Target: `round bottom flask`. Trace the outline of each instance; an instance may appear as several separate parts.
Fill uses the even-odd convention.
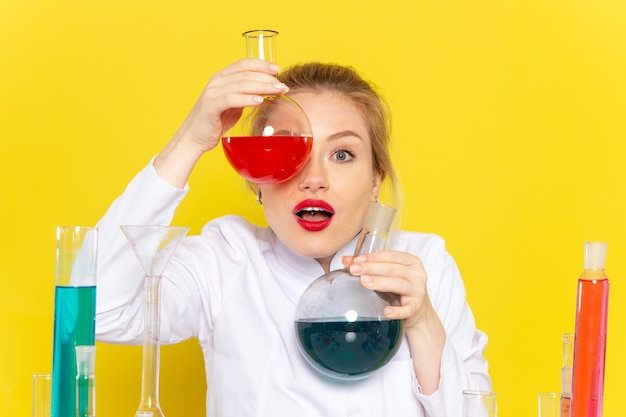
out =
[[[227,159],[231,166],[248,181],[259,184],[276,183],[286,181],[298,173],[307,162],[312,148],[312,130],[307,116],[297,103],[285,95],[264,96],[261,105],[243,108],[241,116],[236,124],[222,136],[222,146]],[[243,33],[246,43],[246,57],[261,59],[275,63],[275,45],[278,32],[271,30],[254,30]]]
[[[311,366],[326,376],[342,380],[361,379],[371,375],[380,369],[392,359],[402,343],[403,335],[403,320],[388,320],[383,314],[384,307],[390,305],[399,305],[399,298],[394,294],[376,292],[365,288],[361,285],[358,277],[350,274],[348,268],[340,270],[332,271],[316,279],[301,296],[296,313],[295,330],[299,347],[304,357]],[[371,203],[356,247],[355,256],[385,249],[388,232],[395,213],[394,208],[378,203]]]
[[[249,181],[262,184],[282,182],[289,179],[299,172],[308,160],[312,147],[312,131],[305,113],[296,102],[286,96],[265,96],[262,105],[243,109],[239,122],[224,135],[222,139],[223,150],[231,166],[242,176]]]

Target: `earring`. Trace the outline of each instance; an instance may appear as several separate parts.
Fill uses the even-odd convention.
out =
[[[256,200],[259,205],[263,205],[262,196],[261,191],[259,190],[256,197]]]
[[[373,180],[373,185],[376,186],[377,184],[377,180],[375,177]],[[375,202],[378,203],[379,203],[378,199],[378,195],[376,195],[375,198]]]

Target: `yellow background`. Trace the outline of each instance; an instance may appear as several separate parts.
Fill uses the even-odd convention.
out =
[[[562,333],[574,330],[576,280],[582,271],[584,240],[608,241],[607,274],[612,278],[604,416],[619,417],[626,363],[621,356],[626,348],[626,313],[623,309],[626,255],[626,3],[622,0],[500,0],[380,1],[346,0],[294,1],[0,0],[0,416],[25,416],[30,414],[30,374],[50,371],[54,275],[55,227],[60,224],[93,225],[126,184],[172,136],[213,72],[243,55],[242,31],[259,27],[279,30],[278,61],[283,66],[311,59],[352,65],[378,84],[394,112],[394,153],[405,194],[402,220],[404,228],[438,233],[444,237],[463,274],[478,325],[489,334],[488,359],[502,417],[535,417],[538,391],[558,391]],[[191,180],[191,193],[179,210],[174,223],[190,226],[195,233],[209,218],[235,212],[261,223],[262,214],[243,183],[225,163],[220,150],[203,158]],[[201,416],[204,412],[203,358],[195,341],[162,348],[161,403],[166,416]],[[133,416],[139,401],[141,348],[97,344],[98,411],[100,416]]]

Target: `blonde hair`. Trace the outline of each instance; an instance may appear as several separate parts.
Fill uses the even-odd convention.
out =
[[[291,92],[302,90],[317,92],[328,91],[338,93],[351,100],[365,121],[372,146],[373,164],[372,171],[381,173],[381,180],[388,179],[394,190],[397,181],[390,155],[389,147],[391,135],[391,117],[387,104],[377,92],[372,84],[364,80],[353,68],[334,64],[313,62],[292,66],[277,76],[279,80],[288,86]]]
[[[319,92],[332,92],[340,94],[353,102],[355,107],[367,125],[367,129],[371,144],[373,158],[372,165],[372,171],[381,174],[381,182],[389,188],[393,205],[397,206],[401,203],[397,177],[390,157],[391,117],[387,104],[376,90],[373,84],[365,80],[351,67],[325,63],[311,62],[292,66],[280,73],[277,78],[289,87],[290,92],[304,91]],[[256,120],[252,123],[257,131],[263,123],[264,114],[260,112],[254,116]],[[256,184],[248,183],[249,187],[256,192]]]

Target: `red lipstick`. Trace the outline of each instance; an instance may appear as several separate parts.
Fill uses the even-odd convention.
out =
[[[315,232],[323,230],[330,225],[334,211],[331,205],[322,200],[307,199],[302,201],[295,206],[292,212],[300,226],[305,230]]]

